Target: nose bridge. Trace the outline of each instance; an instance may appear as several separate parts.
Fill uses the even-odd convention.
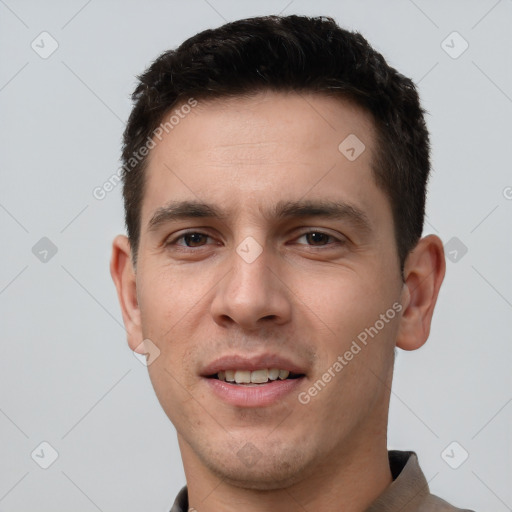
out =
[[[245,328],[256,328],[260,320],[271,318],[280,322],[286,321],[290,313],[290,308],[285,288],[277,277],[276,272],[273,268],[273,255],[271,250],[267,249],[253,236],[247,236],[234,247],[228,259],[230,270],[219,284],[212,305],[212,314],[218,323],[229,319]]]
[[[234,291],[238,290],[239,294],[243,294],[248,293],[252,296],[268,294],[269,278],[269,274],[274,275],[270,269],[271,259],[268,250],[253,237],[249,236],[239,243],[232,255],[232,269],[231,284]]]

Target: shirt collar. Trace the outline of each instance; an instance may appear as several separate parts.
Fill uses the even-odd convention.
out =
[[[390,450],[388,455],[393,481],[375,501],[367,508],[365,512],[394,512],[398,510],[402,512],[406,512],[410,510],[416,510],[420,503],[430,492],[428,484],[420,467],[416,453],[411,451],[406,451]]]
[[[404,451],[392,450],[388,452],[389,463],[392,475],[393,481],[388,487],[370,506],[365,512],[388,512],[414,510],[424,497],[430,493],[428,484],[421,470],[416,453],[411,451]],[[187,487],[185,485],[178,494],[170,512],[187,512],[189,507]]]
[[[184,486],[179,492],[171,509],[170,512],[188,512],[189,507],[188,502],[188,495],[187,486]]]

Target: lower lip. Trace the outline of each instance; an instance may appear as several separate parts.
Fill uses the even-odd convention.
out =
[[[304,377],[299,378],[271,381],[267,383],[253,386],[241,385],[234,384],[213,378],[205,378],[207,384],[216,395],[224,401],[232,405],[240,407],[264,407],[274,404],[287,395],[297,389],[300,385]]]

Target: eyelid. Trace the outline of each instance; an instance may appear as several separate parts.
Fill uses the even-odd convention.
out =
[[[339,244],[343,245],[347,243],[348,239],[342,234],[335,235],[322,228],[309,227],[293,238],[294,241],[311,233],[321,234],[326,236],[335,240],[335,243],[326,243],[328,244],[318,246],[305,244],[298,244],[300,245],[304,245],[308,247],[321,249],[321,248]],[[203,245],[196,247],[190,247],[176,243],[188,235],[195,234],[202,235],[213,240],[213,236],[209,234],[205,228],[191,228],[164,240],[163,246],[171,245],[184,248],[186,250],[190,249],[191,250],[198,249],[208,244]]]
[[[187,230],[178,232],[178,234],[173,234],[172,236],[165,238],[163,244],[164,246],[173,245],[186,248],[187,249],[195,249],[192,247],[188,247],[185,245],[176,244],[176,243],[187,235],[196,234],[205,236],[209,238],[213,238],[213,236],[207,232],[205,232],[205,228],[198,228],[192,229],[192,228]]]
[[[303,232],[293,239],[295,240],[311,233],[321,234],[326,236],[335,240],[337,244],[344,244],[348,242],[348,239],[343,235],[339,233],[335,235],[328,231],[322,228],[309,227],[307,230]],[[317,246],[313,245],[307,245],[313,248],[318,247],[318,248],[331,246],[334,244],[329,244]]]

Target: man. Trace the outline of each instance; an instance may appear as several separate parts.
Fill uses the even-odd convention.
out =
[[[174,51],[163,53],[142,76],[133,96],[135,104],[124,134],[123,162],[124,196],[128,237],[118,235],[113,244],[111,272],[117,288],[130,348],[147,356],[149,374],[160,403],[177,430],[187,483],[174,502],[172,512],[251,511],[460,511],[430,493],[414,452],[387,451],[386,435],[395,346],[408,351],[421,347],[428,338],[433,311],[445,271],[443,244],[437,236],[422,236],[429,154],[428,134],[414,84],[388,65],[361,35],[343,30],[330,18],[282,17],[273,16],[239,21],[197,34]]]

